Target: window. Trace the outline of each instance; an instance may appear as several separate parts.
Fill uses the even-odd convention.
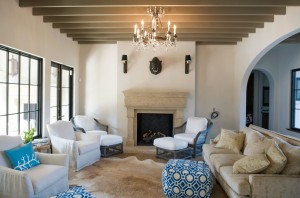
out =
[[[69,121],[73,115],[73,68],[53,62],[51,64],[51,73],[50,96],[50,123],[52,123],[58,120],[62,120]]]
[[[300,69],[294,69],[296,70],[292,70],[292,75],[291,92],[291,129],[299,130],[300,132]]]
[[[0,45],[0,135],[23,135],[23,132],[33,128],[37,129],[35,136],[41,136],[42,116],[42,59],[7,47]]]

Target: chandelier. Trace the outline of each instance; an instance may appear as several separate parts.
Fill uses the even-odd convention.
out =
[[[167,31],[163,32],[164,30],[163,26],[162,25],[161,18],[164,17],[165,13],[165,9],[161,7],[157,8],[156,6],[152,7],[147,8],[147,14],[152,17],[151,24],[151,28],[150,26],[146,28],[144,26],[144,20],[141,21],[141,26],[139,29],[136,23],[134,27],[133,42],[133,46],[137,46],[138,50],[142,50],[151,48],[155,50],[160,47],[165,47],[166,51],[169,47],[176,47],[177,40],[176,29],[176,25],[173,26],[173,33],[172,33],[170,28],[171,24],[169,20],[168,23],[168,27]]]

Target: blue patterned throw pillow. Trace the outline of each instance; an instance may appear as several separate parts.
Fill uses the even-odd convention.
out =
[[[12,165],[13,169],[21,171],[23,171],[40,164],[40,162],[33,149],[32,143],[31,142],[23,146],[9,150],[6,150],[4,151],[9,160]]]

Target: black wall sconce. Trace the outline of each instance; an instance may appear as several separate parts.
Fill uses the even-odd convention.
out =
[[[127,73],[127,64],[128,58],[127,60],[127,55],[122,55],[123,67],[123,73]]]
[[[190,55],[186,55],[185,58],[185,74],[188,74],[189,72],[189,64],[191,61],[191,56]]]

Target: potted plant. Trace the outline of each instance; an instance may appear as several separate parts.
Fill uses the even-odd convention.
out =
[[[23,140],[25,144],[26,144],[32,141],[34,136],[35,130],[35,128],[31,128],[33,129],[29,129],[28,131],[24,131],[24,135]]]

